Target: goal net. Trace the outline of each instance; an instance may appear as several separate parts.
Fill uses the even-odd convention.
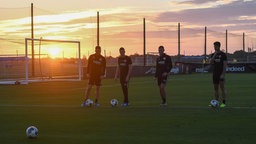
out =
[[[27,84],[31,82],[52,81],[77,81],[82,79],[82,69],[80,49],[80,41],[56,40],[42,39],[37,39],[25,38],[25,48],[24,52],[19,52],[19,54],[14,55],[0,55],[0,65],[1,69],[0,74],[0,84]],[[32,43],[34,43],[34,48],[32,48]]]

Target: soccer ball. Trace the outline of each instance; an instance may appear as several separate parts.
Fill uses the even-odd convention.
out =
[[[110,102],[111,106],[113,106],[113,107],[118,105],[118,100],[116,99],[112,99]]]
[[[86,103],[86,106],[92,106],[93,105],[93,101],[91,99],[87,99],[85,103]]]
[[[34,126],[29,126],[26,130],[26,134],[28,138],[36,138],[38,135],[38,129]]]
[[[211,100],[210,103],[212,107],[217,108],[219,106],[219,102],[216,100]]]

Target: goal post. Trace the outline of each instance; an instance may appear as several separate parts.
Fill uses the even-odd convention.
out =
[[[82,71],[81,54],[80,41],[64,40],[43,39],[41,38],[39,39],[25,38],[25,43],[26,73],[26,77],[29,81],[46,80],[61,80],[65,81],[76,80],[82,80]],[[32,42],[33,39],[34,44],[38,43],[38,48],[36,51],[36,46],[34,46],[34,64],[31,58],[32,54],[29,47],[30,46],[29,42]],[[35,68],[33,71],[32,64],[34,68]]]
[[[50,81],[78,81],[82,80],[82,67],[80,41],[66,40],[61,40],[45,39],[41,38],[39,39],[25,38],[25,48],[17,50],[17,54],[12,53],[10,54],[0,55],[0,65],[1,69],[0,74],[0,84],[16,84],[14,83],[23,84],[27,84],[31,82]],[[32,55],[32,40],[34,44],[34,52]]]

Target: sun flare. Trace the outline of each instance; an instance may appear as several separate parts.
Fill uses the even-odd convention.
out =
[[[48,51],[51,58],[55,58],[60,57],[61,53],[60,52],[60,48],[55,47],[53,48],[49,48]]]

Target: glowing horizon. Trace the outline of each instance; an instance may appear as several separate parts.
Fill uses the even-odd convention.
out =
[[[225,43],[225,30],[229,30],[229,52],[233,52],[242,48],[242,33],[245,32],[247,37],[246,42],[246,47],[255,47],[256,43],[256,31],[254,28],[256,24],[256,15],[247,10],[256,6],[256,2],[252,1],[219,0],[216,2],[199,2],[183,0],[177,0],[173,1],[165,0],[160,2],[153,0],[148,0],[148,5],[155,5],[154,9],[149,7],[140,2],[135,1],[127,2],[116,0],[116,3],[108,3],[102,2],[99,6],[93,2],[88,5],[89,9],[83,9],[82,4],[91,0],[85,0],[84,2],[76,1],[72,7],[73,2],[69,1],[65,1],[61,7],[50,5],[50,1],[46,0],[45,3],[34,3],[34,9],[35,13],[34,20],[34,30],[35,38],[71,40],[77,40],[81,42],[81,57],[94,53],[94,48],[96,44],[96,12],[100,11],[100,44],[103,50],[103,55],[112,56],[119,56],[118,49],[122,47],[126,48],[126,54],[131,55],[136,53],[143,54],[143,18],[146,18],[146,42],[147,52],[156,52],[159,45],[164,45],[168,54],[173,55],[177,55],[177,49],[178,45],[177,41],[177,26],[180,21],[181,25],[181,54],[192,55],[202,55],[204,50],[204,27],[207,26],[209,31],[207,33],[207,54],[211,53],[212,48],[212,42],[217,40],[222,42],[223,50]],[[28,3],[27,7],[20,10],[27,11],[27,16],[22,15],[21,18],[15,15],[23,14],[22,12],[12,13],[14,19],[5,15],[6,19],[0,19],[0,38],[1,42],[0,49],[0,54],[7,53],[14,53],[17,51],[22,52],[24,48],[24,41],[25,37],[30,37],[30,17],[29,12],[30,8]],[[242,8],[240,13],[232,8],[238,5]],[[0,8],[0,10],[8,11],[7,9]],[[20,1],[16,4],[22,5]],[[41,6],[46,8],[37,8]],[[14,9],[8,9],[11,11]],[[53,10],[56,12],[51,12]]]

